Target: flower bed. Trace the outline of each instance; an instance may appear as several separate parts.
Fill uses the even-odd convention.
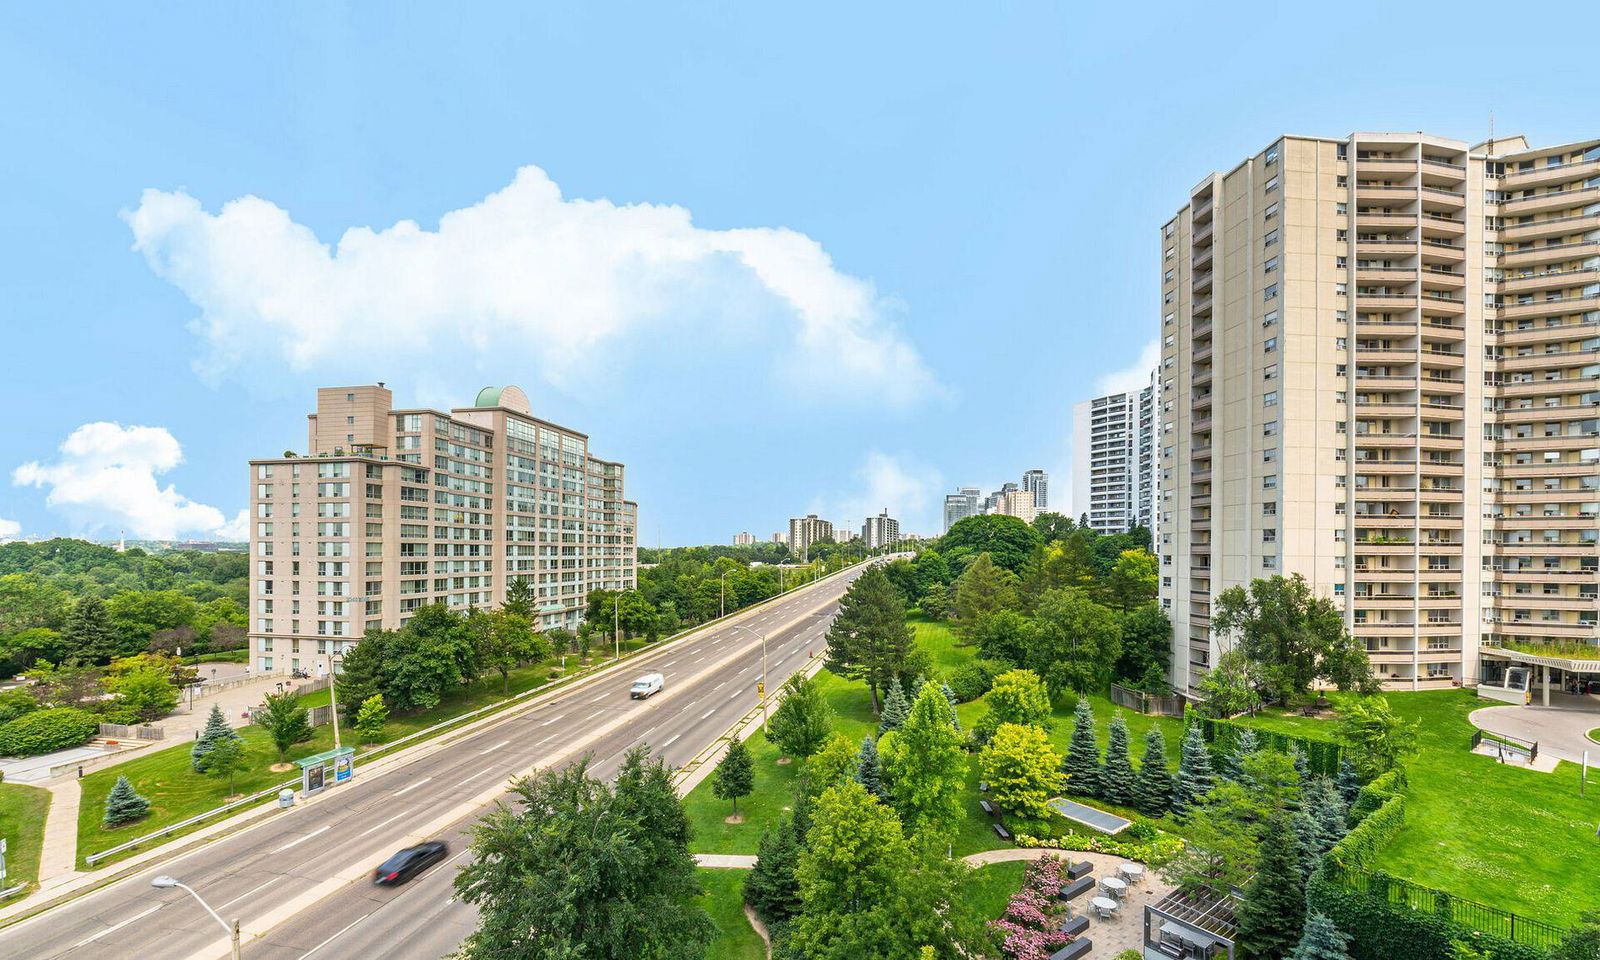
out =
[[[1002,917],[989,922],[989,927],[1000,934],[1002,954],[1010,960],[1045,960],[1074,938],[1058,929],[1066,908],[1056,896],[1064,881],[1065,864],[1060,858],[1045,856],[1029,864],[1024,876],[1022,887],[1010,900]]]
[[[1160,832],[1153,838],[1146,841],[1133,840],[1121,841],[1104,836],[1079,834],[1070,831],[1062,836],[1051,838],[1040,838],[1024,835],[1015,838],[1018,846],[1071,851],[1091,852],[1111,855],[1142,863],[1160,862],[1182,848],[1183,842],[1179,837]]]

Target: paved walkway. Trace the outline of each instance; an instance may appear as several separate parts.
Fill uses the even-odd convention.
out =
[[[43,884],[55,878],[72,874],[75,870],[77,834],[81,793],[77,779],[55,781],[46,785],[51,794],[51,801],[47,813],[38,871],[38,881]]]
[[[1600,698],[1551,693],[1551,706],[1532,705],[1528,706],[1504,705],[1489,706],[1473,711],[1468,718],[1473,725],[1485,731],[1519,739],[1538,741],[1541,758],[1546,755],[1576,763],[1581,762],[1584,751],[1588,751],[1592,762],[1600,762],[1600,745],[1586,738],[1587,731],[1600,727]]]
[[[209,696],[197,698],[191,709],[186,701],[181,702],[176,712],[155,722],[167,732],[165,738],[168,743],[194,739],[197,731],[204,729],[213,705],[220,706],[231,727],[241,727],[250,723],[245,712],[261,703],[268,693],[277,693],[280,682],[287,691],[311,681],[295,681],[279,676],[268,676],[226,689]]]

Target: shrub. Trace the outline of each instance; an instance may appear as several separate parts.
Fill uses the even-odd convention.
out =
[[[99,731],[99,719],[93,715],[71,707],[40,710],[22,715],[0,727],[0,755],[15,757],[33,756],[82,745],[94,737]]]
[[[994,678],[1008,669],[1006,665],[993,660],[983,659],[975,659],[958,668],[949,675],[947,682],[955,694],[958,701],[964,703],[978,699],[987,693],[992,686]]]
[[[135,792],[127,776],[119,776],[106,799],[102,823],[104,827],[111,828],[134,822],[146,816],[149,808],[148,800]]]

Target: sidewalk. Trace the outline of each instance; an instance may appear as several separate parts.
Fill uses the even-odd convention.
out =
[[[78,824],[81,793],[77,779],[58,779],[43,786],[51,792],[51,802],[48,808],[42,842],[38,872],[38,880],[42,887],[53,879],[75,873]]]
[[[243,712],[260,704],[268,693],[277,693],[280,682],[288,690],[310,681],[292,681],[285,677],[273,675],[261,677],[248,683],[226,689],[209,696],[196,698],[191,710],[187,700],[180,702],[177,712],[154,722],[166,731],[166,742],[171,743],[194,739],[196,732],[204,728],[213,705],[220,707],[232,727],[248,726],[248,719],[243,716]]]

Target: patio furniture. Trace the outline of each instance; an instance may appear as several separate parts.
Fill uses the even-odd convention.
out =
[[[1077,960],[1088,956],[1094,946],[1090,939],[1080,937],[1059,950],[1052,954],[1050,960]]]
[[[1089,862],[1085,861],[1072,864],[1067,871],[1069,878],[1073,880],[1077,880],[1090,875],[1093,871],[1093,864]]]
[[[1070,901],[1093,890],[1095,886],[1093,877],[1083,877],[1062,886],[1058,893],[1059,898],[1066,901]]]
[[[1145,871],[1142,865],[1131,863],[1120,865],[1118,871],[1118,875],[1130,884],[1138,883],[1142,881]]]
[[[1063,922],[1060,928],[1061,932],[1074,937],[1078,937],[1088,929],[1089,925],[1089,919],[1085,916],[1079,915],[1068,919]]]
[[[1116,915],[1118,908],[1117,902],[1111,898],[1103,897],[1095,897],[1090,902],[1090,907],[1101,920],[1106,920]]]
[[[993,817],[997,816],[997,810],[988,800],[980,800],[980,807],[986,815]]]
[[[979,781],[978,788],[980,792],[988,792],[990,788],[988,781]]]
[[[1125,895],[1127,888],[1127,882],[1119,877],[1112,876],[1104,878],[1100,881],[1100,885],[1104,889],[1114,898],[1120,898]]]
[[[1009,842],[1013,839],[1011,834],[1001,823],[994,823],[991,827],[999,839]]]

